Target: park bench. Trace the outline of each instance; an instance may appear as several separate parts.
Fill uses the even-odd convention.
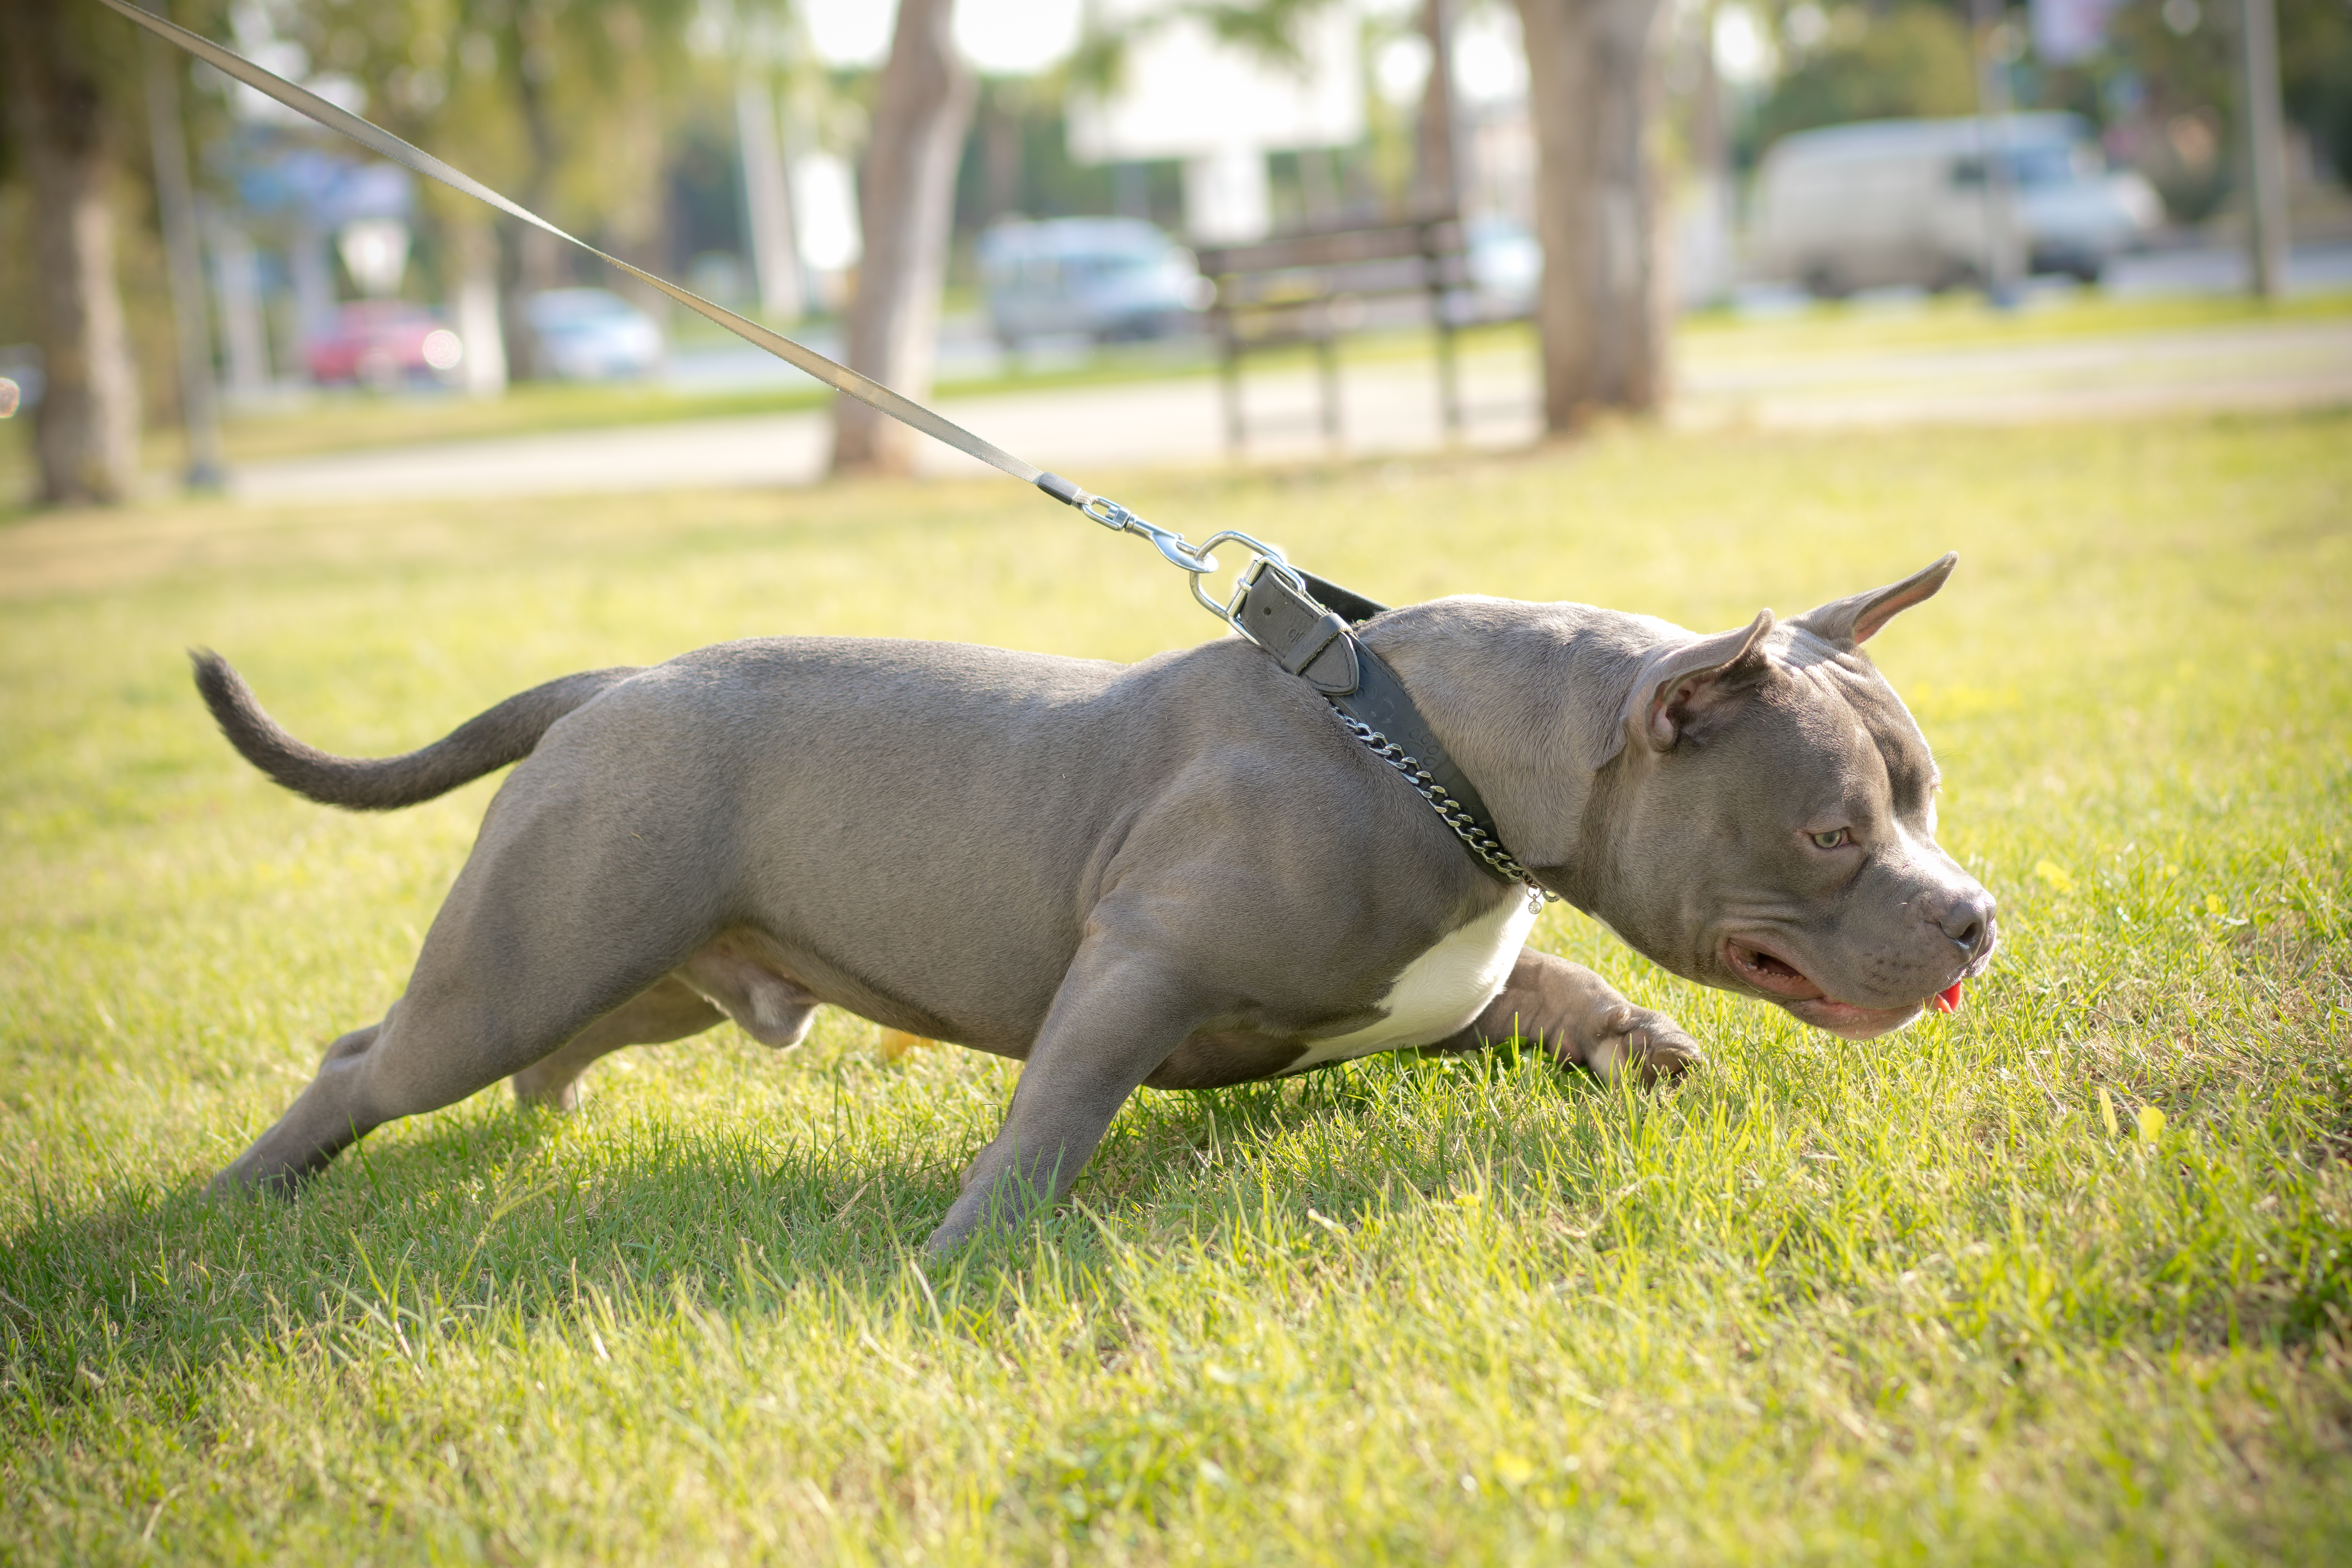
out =
[[[1197,247],[1200,268],[1216,290],[1208,313],[1220,343],[1226,439],[1229,451],[1240,452],[1247,435],[1241,384],[1241,362],[1246,353],[1305,343],[1315,350],[1319,373],[1321,432],[1336,448],[1341,439],[1337,342],[1343,334],[1399,317],[1383,300],[1406,306],[1405,319],[1422,315],[1436,331],[1440,402],[1448,439],[1460,436],[1463,416],[1455,362],[1455,333],[1479,318],[1465,227],[1457,216],[1444,216],[1370,226],[1305,232],[1246,244]]]

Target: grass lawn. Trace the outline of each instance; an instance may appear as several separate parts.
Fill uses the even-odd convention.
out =
[[[2352,1560],[2352,415],[1817,438],[1622,430],[1526,458],[1097,482],[1171,527],[1248,529],[1379,598],[1484,591],[1599,601],[1712,630],[1885,582],[1958,547],[1953,585],[1871,645],[1938,750],[1945,843],[2002,899],[2003,952],[1961,1014],[1858,1045],[1659,973],[1573,912],[1548,913],[1535,936],[1681,1017],[1711,1063],[1672,1092],[1612,1091],[1526,1058],[1369,1060],[1273,1087],[1137,1097],[1058,1215],[927,1271],[915,1252],[998,1117],[1014,1070],[952,1048],[885,1057],[870,1025],[827,1011],[806,1047],[778,1058],[732,1031],[607,1059],[575,1115],[518,1114],[503,1090],[375,1133],[293,1203],[208,1206],[195,1189],[287,1105],[331,1037],[383,1012],[495,785],[383,818],[338,815],[283,795],[231,756],[191,693],[181,648],[220,647],[297,734],[340,752],[402,750],[536,680],[753,633],[898,633],[1128,658],[1211,631],[1158,557],[1003,482],[286,512],[184,504],[12,523],[0,552],[0,1561],[787,1562],[2307,1563]]]
[[[2022,307],[2006,311],[1990,308],[1980,296],[1958,292],[1945,297],[1811,304],[1786,316],[1746,318],[1713,310],[1685,317],[1679,325],[1677,347],[1715,360],[1747,356],[1801,359],[1824,354],[2014,346],[2117,334],[2168,332],[2338,321],[2352,313],[2352,291],[2313,292],[2273,301],[2233,295],[2157,295],[2120,298],[2087,290],[2029,296]]]

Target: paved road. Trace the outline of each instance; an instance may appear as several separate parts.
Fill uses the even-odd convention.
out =
[[[1680,364],[1675,424],[1814,429],[1929,423],[2001,424],[2204,409],[2264,409],[2352,403],[2352,321],[2324,320],[2057,340],[2024,344],[1792,357],[1747,353],[1734,332],[1700,341]],[[247,465],[233,477],[236,495],[261,502],[566,493],[677,488],[801,485],[822,477],[830,437],[826,416],[802,412],[409,447]],[[944,400],[947,416],[1043,466],[1075,473],[1218,461],[1225,455],[1217,381],[1192,374],[1149,382]],[[1342,386],[1344,451],[1356,455],[1429,451],[1443,444],[1433,374],[1426,362],[1376,363],[1346,372]],[[1536,369],[1526,354],[1486,354],[1464,362],[1470,445],[1497,448],[1526,444],[1538,435]],[[1324,454],[1312,374],[1254,374],[1245,380],[1254,458],[1285,461]],[[928,446],[922,469],[933,475],[981,472],[981,465],[942,447]]]

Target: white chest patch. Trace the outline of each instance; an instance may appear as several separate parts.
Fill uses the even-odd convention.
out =
[[[1503,985],[1537,917],[1524,897],[1511,897],[1492,912],[1451,933],[1413,960],[1397,978],[1382,1004],[1386,1016],[1351,1034],[1315,1042],[1285,1073],[1382,1051],[1431,1044],[1451,1036],[1473,1021]]]

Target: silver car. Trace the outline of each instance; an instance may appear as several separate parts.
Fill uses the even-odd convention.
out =
[[[532,295],[522,309],[534,337],[541,370],[563,380],[586,381],[632,378],[646,375],[660,366],[665,348],[661,328],[649,315],[609,289],[589,286],[547,290]]]
[[[1150,223],[1138,219],[1090,217],[1007,223],[988,229],[978,240],[977,258],[993,331],[1008,350],[1035,337],[1083,336],[1097,342],[1164,337],[1192,331],[1213,291],[1192,254]]]

